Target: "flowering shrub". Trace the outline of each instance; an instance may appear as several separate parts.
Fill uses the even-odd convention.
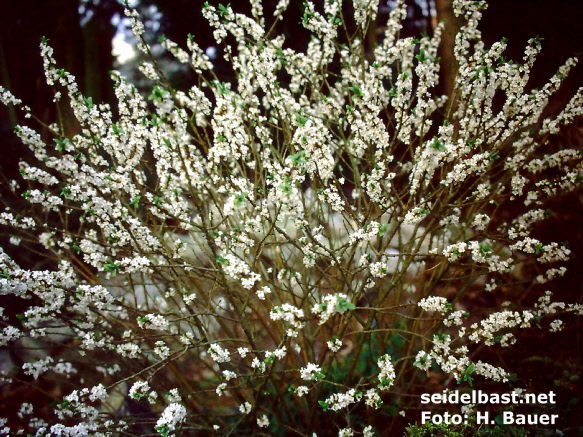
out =
[[[539,241],[531,235],[533,226],[547,217],[543,201],[579,188],[582,172],[579,150],[543,151],[550,138],[583,112],[583,89],[553,118],[542,117],[546,104],[576,61],[570,58],[541,90],[524,91],[541,42],[531,39],[520,64],[504,62],[505,40],[486,48],[477,29],[483,2],[455,1],[455,12],[465,20],[456,38],[457,72],[452,96],[436,96],[440,65],[437,56],[441,27],[430,37],[399,39],[406,8],[401,1],[391,13],[382,42],[368,53],[363,38],[378,9],[375,1],[354,1],[354,16],[346,20],[338,0],[325,1],[321,9],[306,1],[302,25],[313,34],[305,54],[286,48],[283,35],[276,35],[258,0],[252,0],[252,17],[234,13],[230,6],[205,4],[203,11],[237,76],[234,82],[223,82],[193,36],[187,40],[188,52],[166,38],[160,43],[181,62],[192,66],[199,83],[185,92],[173,89],[153,58],[140,69],[153,83],[150,96],[144,97],[118,73],[112,72],[119,115],[80,93],[74,78],[56,65],[48,40],[40,44],[48,84],[55,87],[57,101],[66,95],[82,130],[68,139],[59,124],[50,125],[50,142],[29,126],[17,126],[15,132],[37,157],[37,163],[21,163],[22,181],[12,182],[13,193],[27,200],[26,210],[3,209],[0,224],[11,230],[11,243],[39,251],[54,262],[54,270],[23,270],[3,249],[0,253],[1,291],[27,305],[23,314],[2,313],[1,345],[20,349],[32,344],[46,353],[28,355],[19,369],[3,374],[5,383],[37,386],[58,376],[62,396],[52,404],[54,414],[30,419],[40,407],[24,403],[18,416],[1,419],[5,434],[23,430],[36,435],[182,435],[266,432],[310,434],[317,431],[373,435],[389,409],[414,407],[420,379],[432,368],[463,384],[486,380],[508,382],[509,370],[482,357],[483,348],[509,347],[519,340],[516,332],[539,325],[556,332],[562,328],[564,313],[583,314],[583,305],[554,301],[550,292],[538,294],[524,284],[533,280],[543,284],[563,275],[570,250],[560,243]],[[497,287],[533,292],[534,306],[510,291],[503,307],[485,306],[475,295],[493,293]],[[151,55],[137,12],[127,9],[141,52]],[[30,117],[30,110],[8,91],[0,88],[2,102],[19,107]],[[281,20],[289,2],[281,0],[272,21]]]

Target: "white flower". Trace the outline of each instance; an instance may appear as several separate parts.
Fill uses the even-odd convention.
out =
[[[33,363],[27,363],[23,364],[22,368],[26,375],[32,375],[35,380],[37,380],[41,374],[49,370],[49,364],[53,362],[53,358],[49,356],[45,358],[37,361]]]
[[[393,366],[391,362],[391,357],[386,354],[379,358],[377,363],[380,371],[378,376],[379,382],[379,386],[378,386],[380,390],[386,390],[392,386],[396,377],[395,371]]]
[[[327,344],[328,347],[332,352],[336,352],[341,349],[342,345],[342,341],[340,339],[336,338],[335,337],[332,341],[328,341]]]
[[[456,243],[451,245],[447,247],[443,250],[443,255],[451,262],[453,262],[462,256],[462,254],[466,251],[467,247],[467,243],[463,242],[459,242],[461,243]]]
[[[223,373],[223,378],[227,381],[228,381],[237,377],[237,374],[234,372],[228,370],[224,370]]]
[[[257,418],[257,425],[261,428],[263,428],[268,427],[270,422],[269,421],[266,415],[264,415],[260,418]]]
[[[438,312],[445,313],[450,309],[448,305],[447,299],[442,297],[436,296],[429,296],[431,297],[421,299],[418,303],[419,307],[428,312]]]
[[[170,348],[162,341],[157,341],[155,344],[156,348],[155,346],[154,352],[163,360],[169,357],[170,355]]]
[[[327,295],[322,298],[322,303],[315,304],[312,309],[312,313],[317,314],[320,319],[319,324],[324,324],[333,315],[337,313],[343,313],[350,309],[354,309],[355,305],[349,301],[348,295],[342,293],[338,293],[333,295]]]
[[[377,409],[382,405],[382,401],[380,396],[376,390],[374,389],[369,389],[365,394],[365,404],[370,407]]]
[[[375,433],[373,427],[370,425],[363,429],[363,436],[366,437],[373,437]]]
[[[31,415],[33,411],[33,405],[27,402],[26,402],[22,404],[21,403],[20,411],[19,409],[18,415],[21,419],[26,415]]]
[[[462,310],[458,310],[453,312],[447,316],[448,317],[444,319],[443,324],[446,326],[459,326],[463,324],[463,320],[469,313],[466,312]]]
[[[299,386],[296,391],[296,394],[300,397],[302,397],[309,392],[309,390],[307,386]]]
[[[303,323],[298,320],[304,318],[304,311],[292,305],[288,304],[283,304],[283,305],[274,307],[270,313],[270,318],[273,320],[283,320],[291,324],[294,328],[300,329],[303,327]]]
[[[287,350],[286,346],[282,346],[281,348],[277,349],[274,351],[274,355],[279,359],[280,359],[284,358],[287,352]]]
[[[484,214],[477,214],[474,218],[472,224],[477,230],[481,231],[485,230],[487,226],[490,221],[490,217],[488,215]]]
[[[428,213],[428,209],[424,207],[415,207],[408,211],[405,216],[403,222],[405,224],[415,225],[419,223],[426,217]]]
[[[132,399],[139,400],[143,397],[146,397],[150,404],[154,404],[156,401],[158,396],[156,392],[151,390],[147,381],[136,381],[132,386],[129,391],[129,395]]]
[[[218,363],[229,362],[230,360],[230,353],[228,350],[224,349],[219,345],[218,344],[214,344],[209,347],[208,352],[211,356],[214,361]]]
[[[362,397],[362,393],[358,392],[354,389],[351,389],[344,393],[337,393],[330,396],[324,403],[333,411],[338,411],[347,407],[351,404],[359,401]]]
[[[89,397],[90,401],[95,401],[99,400],[104,401],[108,396],[107,392],[103,384],[98,384],[100,385],[95,386],[91,389],[91,393]]]
[[[563,328],[563,321],[559,319],[556,319],[550,323],[550,331],[553,332],[557,332],[562,330]]]
[[[256,368],[259,369],[260,372],[264,373],[266,369],[266,365],[264,361],[260,361],[257,357],[255,357],[252,362],[251,365],[252,368]]]
[[[156,424],[156,428],[159,430],[165,427],[171,431],[175,430],[179,423],[185,419],[187,413],[186,409],[183,405],[176,403],[172,403],[166,407]]]
[[[140,327],[150,329],[165,330],[168,328],[169,324],[168,320],[160,314],[147,314],[146,316],[140,317],[139,316],[137,320]]]
[[[415,358],[414,365],[419,368],[425,371],[428,371],[431,366],[432,363],[432,359],[431,355],[426,352],[422,350],[417,353],[417,354]]]
[[[300,374],[302,379],[308,381],[316,379],[321,377],[321,367],[313,363],[307,363],[309,364],[305,367],[300,369]]]
[[[248,414],[250,413],[252,409],[252,405],[248,402],[245,402],[239,406],[239,410],[240,410],[242,414]]]
[[[261,300],[265,300],[265,295],[268,294],[272,293],[272,291],[269,286],[264,286],[256,292],[259,299]]]
[[[172,388],[166,395],[166,399],[171,403],[178,403],[182,402],[182,399],[177,388]]]
[[[227,383],[222,383],[217,386],[216,390],[215,390],[218,396],[223,396],[224,392],[227,387]]]

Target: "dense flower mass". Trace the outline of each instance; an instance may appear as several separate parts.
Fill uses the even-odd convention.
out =
[[[544,322],[552,333],[564,329],[567,313],[583,314],[582,304],[554,301],[551,293],[523,288],[534,300],[509,298],[502,308],[483,305],[498,287],[522,287],[531,280],[543,284],[564,275],[571,252],[563,243],[539,241],[532,233],[534,225],[548,218],[543,201],[579,189],[583,175],[580,150],[572,148],[546,153],[551,137],[583,113],[583,88],[578,91],[556,117],[548,117],[544,107],[577,60],[569,59],[542,89],[528,91],[526,85],[541,42],[530,40],[520,64],[504,60],[505,40],[486,47],[477,28],[484,2],[454,1],[455,11],[464,21],[454,43],[457,72],[452,96],[439,96],[441,24],[430,36],[399,38],[407,4],[396,1],[380,43],[372,48],[366,41],[368,28],[377,15],[377,2],[355,0],[349,21],[341,1],[305,2],[302,25],[312,37],[305,51],[294,51],[277,31],[290,1],[280,0],[271,17],[258,0],[251,0],[251,16],[235,13],[231,6],[204,4],[203,11],[234,72],[221,78],[193,35],[183,44],[162,38],[159,45],[193,70],[197,83],[187,90],[174,90],[153,56],[139,68],[152,85],[144,96],[118,72],[113,73],[117,110],[81,94],[73,76],[59,67],[47,40],[40,44],[47,82],[68,99],[81,132],[69,138],[59,123],[46,126],[43,134],[23,124],[14,130],[37,160],[21,164],[21,178],[9,186],[29,206],[16,211],[7,200],[0,214],[0,225],[9,231],[11,245],[42,252],[54,264],[47,270],[24,269],[9,255],[15,248],[0,249],[0,294],[14,298],[25,308],[20,315],[1,308],[0,346],[45,352],[20,354],[23,362],[0,376],[6,384],[15,385],[66,380],[53,403],[55,415],[33,418],[40,406],[23,403],[18,416],[1,419],[4,434],[27,433],[40,436],[187,435],[265,432],[306,434],[338,428],[340,435],[375,435],[374,427],[414,401],[423,374],[436,371],[461,384],[476,381],[508,382],[511,373],[484,351],[520,342],[520,333]],[[138,12],[126,9],[141,52],[152,55]],[[0,101],[30,114],[30,109],[0,86]]]

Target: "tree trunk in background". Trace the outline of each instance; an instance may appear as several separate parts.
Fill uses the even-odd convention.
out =
[[[7,90],[11,90],[12,88],[10,77],[3,46],[3,41],[0,37],[0,58],[1,82],[2,86]],[[16,109],[11,105],[5,108],[9,115],[9,121],[12,126],[18,123],[17,122]]]
[[[50,44],[54,47],[56,60],[67,70],[82,80],[83,64],[83,51],[79,18],[79,0],[51,0],[54,17],[54,30]],[[83,83],[79,83],[82,90]]]
[[[79,4],[79,0],[53,0],[53,6],[55,10],[55,24],[53,36],[49,43],[54,49],[55,57],[62,68],[68,71],[76,77],[81,91],[85,88],[83,77],[84,66],[83,65],[83,55],[82,36],[78,13]],[[74,115],[68,98],[63,97],[58,103],[61,118],[66,136],[71,136],[80,132],[80,128]]]
[[[78,0],[28,0],[26,1],[0,1],[0,44],[2,50],[0,64],[2,85],[9,87],[13,94],[23,101],[42,122],[49,124],[58,120],[56,106],[53,102],[53,91],[46,85],[39,46],[42,36],[46,36],[54,50],[54,55],[60,68],[64,68],[80,79],[83,75],[83,52],[81,28],[79,23]],[[18,162],[32,153],[11,132],[15,124],[34,125],[34,121],[25,119],[21,113],[0,105],[0,171],[8,178],[14,178],[18,173]],[[74,123],[69,121],[70,109],[64,98],[60,104],[68,132],[75,132]]]
[[[93,17],[83,27],[85,61],[85,93],[93,98],[94,103],[113,103],[114,94],[111,82],[107,73],[113,69],[112,40],[116,31],[115,27],[110,23],[111,17],[109,14],[100,13],[101,11],[97,10]]]
[[[441,59],[442,85],[442,94],[449,96],[453,90],[456,67],[456,63],[454,55],[455,37],[459,28],[458,22],[453,12],[452,0],[435,0],[436,9],[438,22],[444,22],[445,25],[439,50]]]

